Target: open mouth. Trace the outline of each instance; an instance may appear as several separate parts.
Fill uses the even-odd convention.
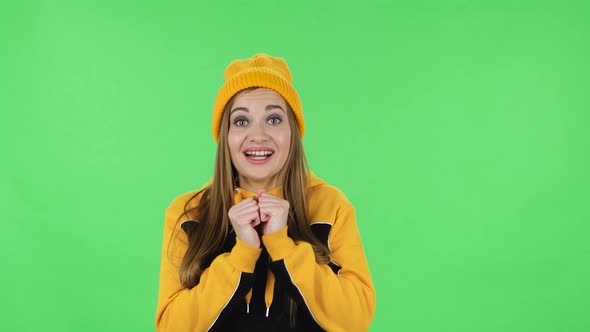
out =
[[[251,151],[246,151],[243,153],[247,156],[246,157],[252,160],[259,161],[265,160],[272,156],[273,152],[273,151],[268,150],[264,150],[258,151],[253,150]]]

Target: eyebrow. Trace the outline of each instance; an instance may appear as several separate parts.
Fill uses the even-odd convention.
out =
[[[277,108],[284,112],[286,111],[279,105],[270,104],[265,107],[265,110],[268,111],[272,110]],[[232,109],[230,113],[232,113],[236,111],[242,111],[249,112],[249,109],[246,107],[235,107],[237,108]]]

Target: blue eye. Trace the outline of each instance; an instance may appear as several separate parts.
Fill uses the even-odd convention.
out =
[[[266,121],[270,124],[273,125],[277,125],[281,123],[282,121],[282,119],[278,116],[272,116]]]
[[[240,127],[245,126],[249,123],[248,122],[246,119],[242,118],[237,118],[239,119],[235,119],[233,123],[235,123],[233,124]]]

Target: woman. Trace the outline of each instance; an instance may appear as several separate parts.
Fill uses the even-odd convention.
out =
[[[291,74],[284,59],[259,54],[249,59],[233,61],[225,71],[225,82],[218,94],[213,108],[213,136],[218,145],[214,175],[211,181],[200,189],[177,197],[166,210],[156,325],[159,331],[367,331],[374,314],[375,306],[374,289],[358,231],[353,207],[341,191],[318,178],[308,170],[301,140],[304,133],[304,122],[300,100],[291,83]]]

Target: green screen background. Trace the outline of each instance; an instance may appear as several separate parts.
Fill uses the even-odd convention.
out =
[[[1,222],[0,325],[1,331],[152,331],[155,313],[164,209],[177,195],[200,187],[212,174],[215,147],[210,130],[212,104],[229,61],[262,52],[287,59],[303,103],[307,129],[304,142],[310,166],[317,175],[342,189],[357,208],[359,226],[377,291],[377,310],[371,331],[590,331],[590,285],[589,199],[590,7],[586,1],[250,1],[94,1],[67,1],[3,2],[0,6],[0,56]]]

